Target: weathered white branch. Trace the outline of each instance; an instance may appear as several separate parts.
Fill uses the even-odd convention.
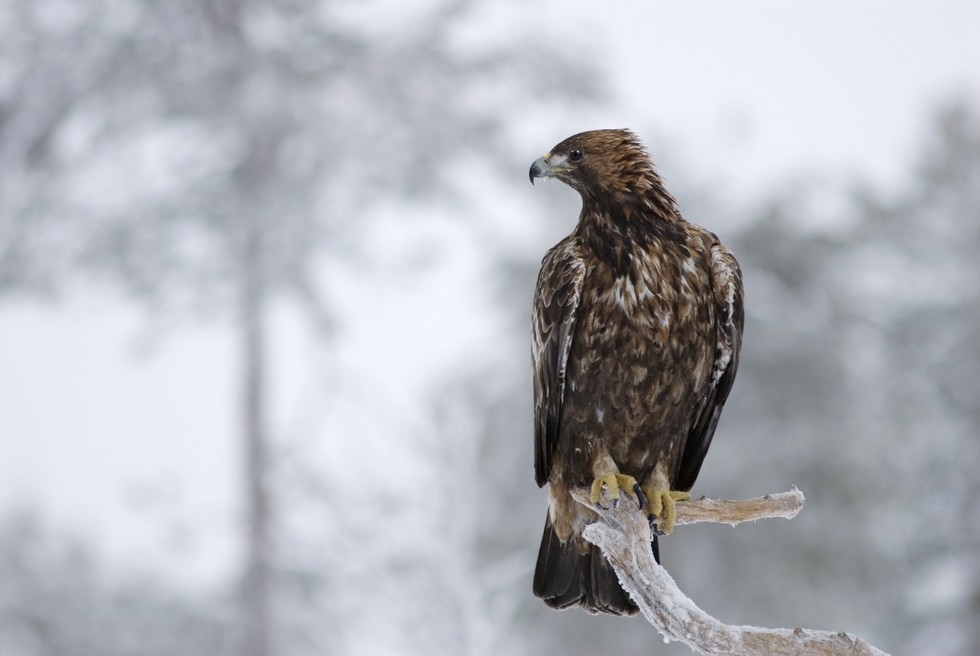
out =
[[[740,523],[766,518],[780,518],[791,519],[797,515],[805,503],[804,494],[794,486],[790,491],[745,500],[715,500],[702,497],[696,500],[682,501],[676,504],[677,515],[675,525],[684,525],[704,522],[723,523],[734,526]]]
[[[654,560],[650,547],[651,535],[648,520],[633,501],[596,509],[601,519],[585,528],[584,537],[600,548],[617,573],[621,583],[648,621],[668,640],[682,642],[701,654],[736,654],[746,656],[794,655],[799,656],[888,656],[883,652],[850,634],[802,629],[774,629],[725,625],[703,611],[679,589],[670,575]],[[795,488],[789,492],[749,500],[733,501],[697,500],[677,503],[677,525],[708,521],[735,524],[767,517],[793,518],[803,506],[803,495]],[[587,489],[572,491],[576,500],[592,508]]]

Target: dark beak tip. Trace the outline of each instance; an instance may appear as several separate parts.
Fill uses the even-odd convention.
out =
[[[536,176],[535,173],[536,173],[535,166],[532,164],[529,171],[529,179],[531,184],[534,185],[534,181]]]

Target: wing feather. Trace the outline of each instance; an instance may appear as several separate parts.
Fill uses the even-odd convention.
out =
[[[532,352],[535,411],[535,475],[537,484],[542,487],[549,479],[554,455],[559,439],[567,362],[574,334],[578,310],[585,273],[585,268],[576,239],[566,238],[549,251],[543,259],[537,283],[532,318]]]
[[[673,487],[679,490],[688,490],[693,486],[713,437],[721,412],[731,390],[738,367],[744,321],[743,290],[741,270],[734,256],[717,241],[710,249],[711,285],[715,306],[717,344],[713,370],[706,387],[702,402],[684,448],[678,475]]]

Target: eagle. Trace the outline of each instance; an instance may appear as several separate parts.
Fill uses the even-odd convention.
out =
[[[533,580],[533,593],[555,609],[581,606],[589,612],[632,616],[638,609],[619,584],[615,572],[596,547],[583,540],[582,529],[598,517],[592,509],[576,503],[569,492],[579,486],[590,489],[593,504],[633,494],[659,534],[669,534],[674,526],[676,501],[688,498],[707,452],[738,368],[744,318],[742,273],[736,259],[715,234],[684,219],[639,138],[626,128],[583,132],[565,139],[530,166],[529,178],[556,178],[579,192],[583,204],[575,229],[545,254],[537,281],[532,312],[532,348],[534,403],[534,467],[537,486],[549,485],[549,507]],[[656,534],[650,547],[660,562]]]

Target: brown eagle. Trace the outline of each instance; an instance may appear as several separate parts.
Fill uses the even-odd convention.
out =
[[[688,497],[706,454],[737,370],[743,325],[743,286],[738,262],[713,233],[684,220],[639,139],[629,130],[597,130],[570,136],[532,164],[529,178],[554,177],[580,192],[583,206],[575,229],[544,256],[535,292],[532,323],[533,334],[535,478],[539,486],[550,483],[549,507],[532,588],[549,606],[561,609],[579,605],[592,613],[634,614],[638,609],[620,586],[614,571],[598,550],[581,537],[582,528],[596,518],[595,513],[572,500],[570,489],[589,485],[593,503],[600,503],[603,487],[615,501],[623,490],[634,495],[664,535],[673,530],[675,501]],[[659,560],[656,537],[651,547]]]

